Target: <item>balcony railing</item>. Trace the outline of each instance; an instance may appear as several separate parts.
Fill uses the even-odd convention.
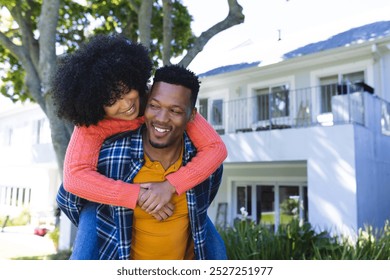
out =
[[[221,107],[215,112],[216,108],[212,109],[210,114],[208,120],[220,134],[245,132],[260,131],[278,129],[298,128],[314,126],[328,126],[351,123],[359,125],[366,126],[367,118],[372,115],[377,115],[380,120],[383,134],[390,132],[390,107],[389,103],[372,95],[373,91],[364,87],[357,87],[356,84],[351,86],[343,85],[334,85],[315,87],[257,95],[247,98],[225,101]],[[381,104],[381,110],[376,110],[372,104],[368,100],[368,98],[375,99]],[[218,126],[212,118],[217,113],[219,119]]]

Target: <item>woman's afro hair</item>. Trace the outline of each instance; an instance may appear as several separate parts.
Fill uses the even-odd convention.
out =
[[[149,79],[151,75],[152,65],[148,50],[141,44],[132,42],[128,40],[120,35],[96,35],[90,39],[88,43],[83,45],[76,51],[63,57],[60,61],[52,80],[53,99],[57,109],[58,116],[67,120],[78,126],[87,126],[96,124],[105,117],[104,106],[109,106],[113,104],[127,92],[133,89],[139,91],[140,101],[140,105],[145,102],[148,86]]]

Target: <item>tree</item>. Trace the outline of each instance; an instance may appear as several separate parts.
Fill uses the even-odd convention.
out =
[[[150,48],[154,61],[169,64],[172,57],[177,57],[186,52],[179,64],[187,67],[213,36],[235,25],[243,23],[245,18],[241,7],[236,0],[227,0],[229,7],[229,12],[226,18],[202,33],[199,37],[195,37],[191,31],[190,24],[192,19],[187,9],[180,1],[170,0],[134,0],[99,1],[95,0],[86,0],[86,6],[70,0],[0,0],[1,9],[0,18],[0,63],[3,67],[1,93],[15,102],[22,102],[29,99],[38,103],[50,121],[53,146],[56,153],[59,170],[62,171],[64,157],[66,149],[73,127],[57,117],[50,91],[50,84],[51,74],[55,71],[59,52],[72,52],[92,34],[103,33],[120,32],[132,40],[140,42]]]

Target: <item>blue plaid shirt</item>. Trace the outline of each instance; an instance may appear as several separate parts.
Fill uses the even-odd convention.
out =
[[[130,183],[142,167],[144,163],[144,155],[142,139],[142,128],[132,132],[123,133],[106,141],[103,145],[99,155],[98,168],[99,172],[111,178]],[[97,207],[97,227],[99,247],[99,258],[104,260],[109,259],[129,260],[130,256],[130,251],[132,236],[132,228],[133,210],[128,208],[101,204]],[[186,192],[192,237],[194,241],[194,246],[196,259],[201,260],[205,259],[206,224],[207,210],[214,198],[221,182],[223,167],[222,164],[208,179],[190,190]],[[61,185],[57,195],[57,202],[60,208],[73,224],[78,226],[81,209],[87,201],[68,192]],[[183,166],[194,157],[196,153],[196,149],[192,144],[188,136],[184,134]]]

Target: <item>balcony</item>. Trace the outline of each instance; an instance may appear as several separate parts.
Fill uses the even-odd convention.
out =
[[[373,89],[365,84],[361,83],[350,85],[338,85],[334,84],[325,86],[306,88],[294,90],[286,90],[265,94],[261,94],[246,98],[230,100],[220,103],[218,107],[211,108],[209,116],[205,116],[219,134],[240,133],[278,129],[302,128],[314,126],[330,126],[344,124],[354,124],[363,126],[367,126],[371,119],[380,119],[380,124],[383,134],[390,135],[389,131],[390,127],[390,104],[387,102],[373,95]],[[374,103],[379,104],[380,109],[375,107]],[[377,102],[370,102],[375,99]]]

